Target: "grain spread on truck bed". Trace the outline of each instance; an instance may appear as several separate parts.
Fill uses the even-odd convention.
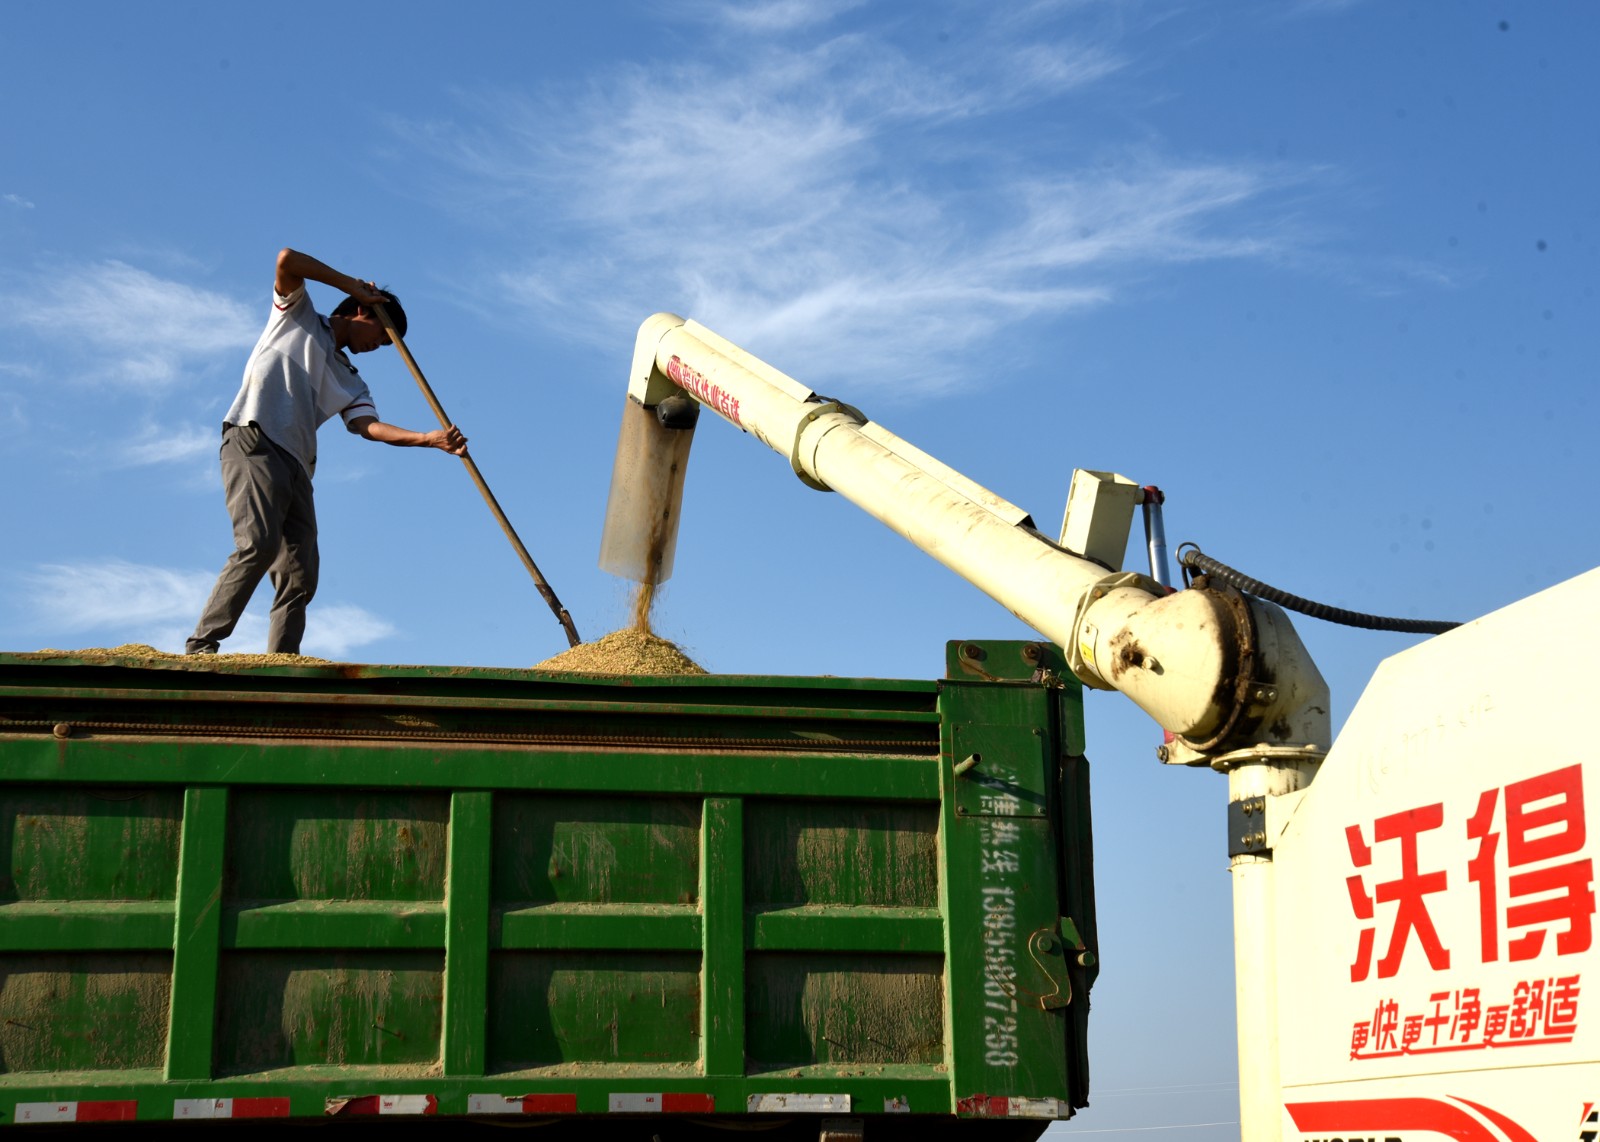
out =
[[[681,675],[708,673],[671,642],[646,630],[628,628],[572,648],[536,665],[538,669],[601,674]],[[105,661],[135,659],[172,661],[194,666],[211,665],[225,667],[332,665],[332,660],[284,653],[191,655],[161,651],[146,644],[125,644],[112,648],[44,649],[17,657],[68,658],[83,661]]]
[[[133,643],[110,648],[91,648],[71,650],[45,649],[35,652],[33,656],[44,657],[65,657],[84,660],[101,660],[135,658],[170,660],[183,660],[192,664],[213,664],[229,666],[300,666],[329,665],[331,660],[307,656],[282,653],[247,654],[241,653],[222,653],[211,655],[187,655],[162,651],[150,645]]]

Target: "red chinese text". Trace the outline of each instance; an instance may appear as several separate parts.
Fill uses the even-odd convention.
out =
[[[1476,889],[1480,960],[1487,964],[1505,957],[1513,963],[1538,958],[1552,934],[1555,954],[1563,956],[1588,951],[1592,942],[1592,919],[1596,906],[1592,858],[1581,856],[1586,840],[1581,766],[1574,765],[1483,792],[1463,830],[1472,847],[1465,863],[1465,882]],[[1451,951],[1443,942],[1428,906],[1451,885],[1451,872],[1444,864],[1461,824],[1446,824],[1442,801],[1377,818],[1372,824],[1370,844],[1362,825],[1347,826],[1344,836],[1354,872],[1345,879],[1352,912],[1361,925],[1350,973],[1352,983],[1368,979],[1375,965],[1379,980],[1396,976],[1409,948],[1416,947],[1434,972],[1451,967]],[[1387,866],[1399,865],[1398,876],[1367,885],[1377,853],[1388,854]],[[1378,905],[1393,905],[1382,956],[1373,964],[1379,936]],[[1383,1033],[1379,1020],[1373,1020],[1373,1037]]]
[[[1511,938],[1505,947],[1510,962],[1533,959],[1542,952],[1549,929],[1559,926],[1554,940],[1557,955],[1588,951],[1592,941],[1591,917],[1595,910],[1592,859],[1570,859],[1583,850],[1586,839],[1581,766],[1573,766],[1504,786],[1504,831],[1493,829],[1501,789],[1484,791],[1467,826],[1468,837],[1477,841],[1477,852],[1468,865],[1468,879],[1478,887],[1481,956],[1485,963],[1500,959],[1501,929],[1495,859],[1503,835],[1508,876],[1504,926],[1509,929],[1531,929]]]
[[[666,371],[671,379],[698,399],[742,428],[738,398],[710,380],[675,355],[668,360]]]
[[[1510,994],[1496,997],[1505,1001],[1485,1004],[1478,986],[1431,992],[1424,1003],[1413,1003],[1404,1008],[1396,998],[1380,998],[1370,1016],[1353,1023],[1349,1058],[1355,1060],[1571,1042],[1577,1031],[1580,975],[1518,981]]]

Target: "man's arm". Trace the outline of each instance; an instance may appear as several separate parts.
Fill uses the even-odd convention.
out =
[[[420,447],[434,447],[458,456],[466,454],[468,441],[455,425],[427,432],[419,432],[386,423],[369,416],[353,418],[348,425],[350,431],[367,439],[397,446]]]
[[[351,296],[364,305],[380,303],[385,299],[375,292],[372,284],[335,270],[317,259],[290,248],[285,248],[277,255],[275,289],[280,296],[289,296],[304,285],[307,280],[323,283]]]

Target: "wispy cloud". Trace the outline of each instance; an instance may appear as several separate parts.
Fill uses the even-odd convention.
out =
[[[116,559],[43,565],[21,575],[21,586],[38,631],[54,642],[64,636],[98,638],[107,645],[142,643],[170,652],[181,651],[214,582],[215,571],[179,571]],[[302,650],[305,654],[345,660],[353,650],[396,633],[393,624],[357,606],[345,604],[314,605]],[[267,630],[264,603],[247,611],[223,649],[235,653],[259,653],[265,650]]]
[[[1282,14],[1289,17],[1316,16],[1343,12],[1366,2],[1366,0],[1293,0],[1282,10]]]
[[[314,607],[307,629],[302,653],[339,660],[348,660],[353,650],[396,634],[394,625],[358,606],[346,604],[332,604]]]
[[[755,7],[733,45],[712,43],[693,61],[617,70],[573,100],[487,96],[465,103],[470,122],[408,127],[463,177],[448,193],[458,203],[467,184],[504,217],[525,209],[538,222],[542,249],[511,250],[491,280],[497,292],[599,344],[614,344],[651,311],[670,308],[694,317],[780,364],[801,361],[811,384],[848,376],[853,384],[923,392],[955,381],[955,356],[1029,317],[1064,315],[1109,301],[1139,275],[1174,261],[1273,256],[1286,242],[1253,206],[1290,178],[1282,168],[1165,158],[1148,147],[1111,153],[1074,140],[1065,99],[1119,71],[1125,62],[1112,45],[1066,36],[1045,7],[989,19],[974,5],[961,43],[928,60],[867,31],[830,35],[817,28],[841,7],[776,2]],[[1040,123],[1052,128],[1049,143],[1036,137]],[[1028,108],[1026,126],[1009,112]]]
[[[1476,268],[1464,269],[1413,258],[1394,258],[1378,267],[1387,270],[1395,277],[1406,283],[1416,283],[1444,290],[1454,290],[1481,279],[1482,272]],[[1397,288],[1387,292],[1401,292]]]
[[[243,305],[225,295],[155,275],[120,261],[109,260],[97,263],[60,266],[38,273],[30,288],[0,297],[0,322],[32,331],[60,362],[59,370],[78,379],[143,389],[168,387],[198,366],[225,354],[235,355],[255,342],[260,324]]]
[[[21,576],[21,586],[37,628],[53,641],[60,636],[104,636],[112,646],[139,641],[167,651],[180,650],[214,581],[214,573],[177,571],[111,559],[102,561],[43,565]]]
[[[688,6],[686,12],[724,29],[761,34],[784,32],[827,23],[842,13],[861,6],[864,0],[754,0],[747,3],[701,3]]]
[[[36,208],[33,202],[13,193],[7,193],[0,197],[0,201],[4,201],[8,205],[21,209],[26,209],[30,210]]]
[[[188,424],[169,427],[146,423],[111,454],[110,461],[114,467],[138,467],[162,464],[184,463],[203,457],[214,456],[220,445],[220,436],[217,427]]]
[[[25,404],[21,395],[0,389],[0,427],[16,430],[25,428],[29,422]]]

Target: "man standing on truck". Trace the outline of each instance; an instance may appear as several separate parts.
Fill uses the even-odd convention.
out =
[[[312,494],[317,428],[337,413],[351,433],[396,446],[428,446],[459,456],[466,452],[466,439],[455,426],[421,433],[379,421],[369,390],[346,354],[366,353],[391,342],[386,329],[371,307],[380,302],[403,338],[407,319],[394,294],[338,271],[305,254],[286,248],[277,257],[273,312],[245,367],[242,386],[224,419],[220,460],[227,508],[232,521],[235,548],[221,572],[185,650],[191,654],[217,653],[220,641],[230,635],[264,574],[270,574],[275,593],[270,615],[267,651],[299,654],[307,606],[315,593],[318,577],[317,531]],[[324,283],[348,294],[326,318],[314,311],[305,290],[307,280]]]

